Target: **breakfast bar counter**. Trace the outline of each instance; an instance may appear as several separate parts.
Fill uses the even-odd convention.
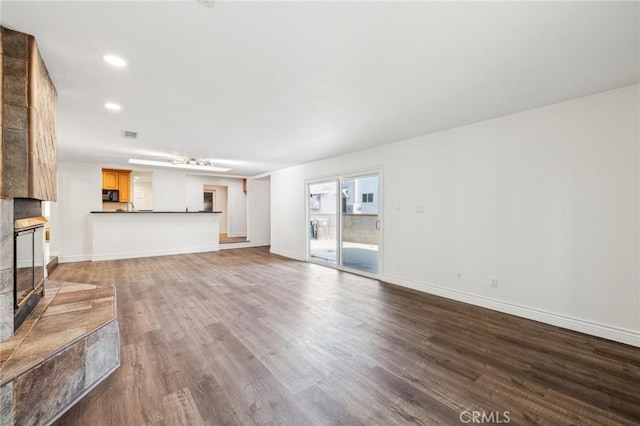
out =
[[[214,251],[219,251],[219,212],[155,211],[92,211],[92,260],[96,261],[145,257]]]
[[[89,213],[96,214],[170,214],[168,213],[175,214],[216,214],[223,213],[220,211],[212,211],[214,212],[206,211],[166,211],[144,210],[132,210],[134,211],[123,210],[119,211],[117,210],[115,211],[92,211]]]

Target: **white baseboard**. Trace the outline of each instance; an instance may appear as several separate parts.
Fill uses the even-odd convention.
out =
[[[80,255],[62,256],[58,256],[58,263],[71,263],[78,262],[91,261],[93,257],[89,254],[87,255]]]
[[[220,244],[220,250],[225,250],[243,248],[259,247],[264,246],[269,246],[270,244],[269,242],[265,242],[259,243],[250,241],[248,242],[228,243]]]
[[[420,291],[467,303],[505,313],[560,327],[630,345],[640,347],[640,333],[630,330],[623,329],[554,313],[548,312],[472,294],[406,279],[391,275],[383,275],[379,280]]]
[[[93,255],[90,260],[95,261],[126,259],[147,257],[151,257],[172,255],[196,253],[216,251],[221,250],[217,244],[213,246],[179,249],[163,250],[140,252],[125,252]]]
[[[291,258],[296,260],[305,261],[304,256],[301,256],[297,253],[287,251],[271,247],[270,251],[271,253],[285,257]]]
[[[35,264],[34,266],[34,262],[30,260],[26,261],[18,261],[16,265],[19,269],[25,268],[29,268],[33,266],[40,267],[44,266],[43,265],[42,263],[40,264]]]

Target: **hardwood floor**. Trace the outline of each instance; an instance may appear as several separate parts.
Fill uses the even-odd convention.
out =
[[[191,425],[282,424],[286,425],[343,424],[472,424],[473,416],[488,423],[535,424],[637,425],[640,421],[640,349],[425,294],[330,269],[269,254],[267,247],[188,255],[59,265],[51,279],[116,286],[121,334],[122,367],[61,418],[58,425]]]

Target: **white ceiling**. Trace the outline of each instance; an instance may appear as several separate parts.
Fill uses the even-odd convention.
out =
[[[175,156],[229,160],[230,174],[251,176],[291,165],[312,161],[637,83],[639,79],[639,2],[470,2],[218,2],[210,9],[193,1],[171,2],[4,2],[0,5],[1,25],[35,35],[58,92],[58,140],[61,159],[123,163],[129,158],[164,159]],[[115,69],[102,62],[105,53],[119,54],[129,62],[125,69]],[[116,114],[103,109],[105,101],[121,102],[123,109]],[[121,138],[121,130],[139,131],[138,141]]]

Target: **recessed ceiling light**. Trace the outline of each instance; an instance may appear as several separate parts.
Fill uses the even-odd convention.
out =
[[[109,102],[104,104],[104,107],[109,110],[116,111],[117,111],[121,110],[121,106],[118,104]]]
[[[125,67],[127,62],[123,59],[117,56],[113,55],[104,55],[103,57],[104,61],[110,64],[111,65],[118,67]]]

